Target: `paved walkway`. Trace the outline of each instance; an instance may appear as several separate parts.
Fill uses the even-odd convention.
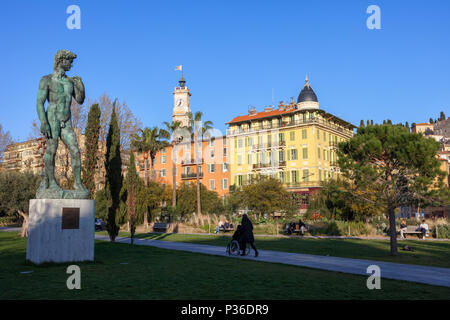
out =
[[[441,286],[450,287],[450,268],[441,268],[425,266],[402,264],[368,260],[354,259],[314,255],[283,252],[279,251],[259,250],[259,255],[256,259],[253,255],[244,257],[238,256],[233,256],[232,258],[285,264],[324,270],[369,276],[366,272],[368,265],[376,265],[380,267],[382,278],[408,281]],[[138,245],[152,246],[165,249],[185,251],[229,257],[226,253],[224,247],[187,243],[135,238],[134,243]],[[126,243],[130,243],[130,238],[118,237],[115,242]],[[95,235],[96,240],[109,241],[109,237],[105,236]]]

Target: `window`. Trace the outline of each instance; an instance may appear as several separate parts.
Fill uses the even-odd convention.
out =
[[[160,153],[165,154],[166,152],[166,148],[162,148],[164,149],[161,149]]]
[[[216,164],[210,164],[208,165],[209,169],[209,173],[213,173],[216,172]]]
[[[210,180],[210,189],[213,190],[215,189],[215,180],[211,179],[213,180]]]
[[[303,129],[302,132],[302,139],[307,139],[307,129]]]
[[[238,186],[242,186],[243,184],[243,176],[242,175],[238,175]]]
[[[318,146],[318,158],[320,161],[321,155],[320,146],[319,148]]]
[[[323,141],[326,141],[326,132],[323,132]]]
[[[324,155],[323,159],[326,161],[328,160],[327,157],[327,150],[325,150],[323,151]]]
[[[211,149],[210,152],[210,157],[213,158],[214,158],[214,149]]]
[[[242,155],[237,155],[237,163],[238,165],[242,165]]]
[[[238,148],[242,148],[243,146],[243,141],[244,140],[240,139],[238,141]]]
[[[211,139],[209,143],[210,148],[211,147],[214,147],[214,139]]]
[[[222,179],[222,189],[226,190],[227,188],[228,190],[228,179]]]
[[[320,131],[321,130],[317,129],[317,139],[320,139]]]
[[[254,138],[250,137],[248,139],[248,146],[250,146],[250,148],[253,144],[253,139]]]
[[[227,155],[227,149],[225,146],[223,149],[223,156],[226,157]]]
[[[308,169],[304,169],[303,172],[303,181],[309,181],[309,171]]]
[[[162,169],[161,171],[160,169],[160,176],[162,177],[166,177],[166,169]]]
[[[291,131],[290,134],[290,141],[294,141],[295,139],[295,131]]]
[[[165,164],[166,162],[166,156],[161,156],[160,158],[160,162],[161,164]]]
[[[248,159],[248,164],[252,164],[252,154],[248,154],[248,158],[247,161]]]
[[[280,162],[285,161],[285,159],[284,154],[285,156],[284,151],[279,151],[279,160]]]
[[[306,147],[304,147],[302,151],[303,153],[303,159],[308,159],[308,148]]]
[[[228,163],[223,163],[222,166],[222,172],[226,172],[229,170],[229,166]]]
[[[319,174],[319,181],[322,181],[322,170],[320,169],[318,170]]]
[[[279,172],[279,177],[280,181],[284,183],[285,181],[285,176],[284,172]]]
[[[290,149],[288,155],[288,160],[297,160],[298,156],[297,153],[297,149]]]
[[[298,182],[298,171],[296,170],[292,171],[291,172],[292,182],[294,183]]]

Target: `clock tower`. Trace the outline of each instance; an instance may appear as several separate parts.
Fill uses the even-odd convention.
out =
[[[174,93],[173,91],[174,99],[173,118],[173,122],[177,121],[181,122],[181,126],[185,127],[189,125],[189,118],[187,114],[190,110],[190,98],[191,94],[189,91],[188,87],[185,86],[185,81],[183,75],[179,81],[179,86],[175,88]]]

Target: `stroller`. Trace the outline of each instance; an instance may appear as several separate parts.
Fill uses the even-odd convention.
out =
[[[232,239],[227,245],[226,252],[230,255],[239,255],[241,250],[241,246],[240,241],[239,241],[243,231],[241,225],[238,225],[238,226],[232,237]],[[248,255],[250,252],[250,248],[246,248],[246,252],[243,254]]]

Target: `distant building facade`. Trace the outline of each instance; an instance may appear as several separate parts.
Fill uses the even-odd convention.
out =
[[[352,138],[355,126],[319,108],[319,102],[306,77],[304,86],[299,95],[296,104],[293,100],[289,103],[280,102],[278,109],[268,108],[261,112],[251,108],[248,115],[238,116],[228,122],[229,128],[227,132],[230,148],[231,183],[239,187],[252,183],[259,176],[270,176],[280,180],[288,190],[307,195],[321,187],[321,182],[334,178],[340,175],[337,164],[336,150],[338,143]],[[301,208],[305,209],[308,204],[306,200]]]

